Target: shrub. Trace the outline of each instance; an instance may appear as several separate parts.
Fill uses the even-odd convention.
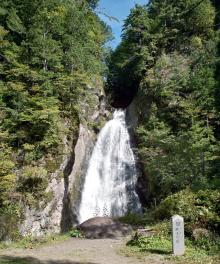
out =
[[[0,208],[0,241],[5,240],[16,239],[20,236],[18,232],[18,226],[20,218],[20,210],[18,206],[16,205],[7,205],[9,206]]]
[[[194,192],[187,189],[169,196],[164,200],[160,204],[153,212],[154,217],[158,220],[162,220],[170,218],[173,215],[178,214],[184,217],[185,225],[186,229],[186,233],[192,235],[193,230],[196,228],[206,228],[215,232],[220,233],[220,218],[219,214],[220,200],[220,192],[216,190],[209,190]]]
[[[7,144],[4,144],[4,136],[7,136],[2,133],[0,133],[0,208],[6,206],[8,205],[6,204],[10,204],[10,197],[12,193],[13,193],[15,188],[16,178],[15,174],[13,170],[14,170],[15,165],[11,158],[11,148],[8,147]]]
[[[80,238],[84,238],[85,236],[84,235],[80,230],[76,229],[72,229],[69,233],[69,234],[71,237]]]
[[[47,172],[44,168],[40,167],[29,166],[25,166],[23,169],[22,174],[19,179],[20,187],[19,189],[22,191],[33,193],[39,192],[45,190],[45,189],[47,186],[48,181],[47,176]]]
[[[216,236],[215,236],[210,232],[204,229],[195,229],[193,233],[194,233],[194,237],[193,241],[192,241],[194,245],[198,248],[205,249],[203,250],[210,251],[214,251],[212,250],[219,251],[220,249],[220,238]],[[195,237],[195,232],[197,232],[196,236]]]
[[[24,166],[21,174],[18,180],[18,185],[17,189],[25,200],[25,203],[32,207],[38,207],[39,205],[39,201],[49,202],[52,198],[53,194],[46,192],[46,189],[48,185],[48,174],[47,170],[42,167],[32,166]]]
[[[146,225],[146,220],[144,216],[145,215],[130,213],[128,213],[128,214],[124,216],[119,218],[119,221],[126,224],[135,225]]]

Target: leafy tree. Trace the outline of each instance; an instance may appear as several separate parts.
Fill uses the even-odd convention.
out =
[[[148,201],[155,199],[162,199],[171,193],[179,191],[185,187],[194,188],[219,188],[219,168],[219,104],[216,95],[219,91],[218,68],[218,53],[219,33],[215,23],[219,16],[214,7],[219,8],[217,3],[213,6],[211,1],[185,0],[178,1],[168,0],[151,0],[148,5],[141,6],[136,5],[124,23],[122,41],[111,56],[107,86],[106,90],[110,93],[113,104],[125,107],[129,104],[136,94],[136,100],[139,116],[139,126],[136,131],[137,143],[137,153],[149,186]],[[125,103],[122,95],[131,96]]]

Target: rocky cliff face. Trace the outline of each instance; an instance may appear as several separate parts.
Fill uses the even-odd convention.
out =
[[[140,99],[138,94],[127,108],[127,115],[126,119],[131,136],[132,140],[132,143],[135,149],[137,146],[138,139],[136,135],[136,130],[138,126],[144,120],[146,123],[148,119],[150,114],[150,108],[151,102],[146,102],[148,103],[144,105],[140,105]],[[148,203],[148,196],[149,192],[148,187],[149,186],[148,181],[148,176],[144,174],[144,173],[141,162],[137,153],[136,154],[136,163],[138,175],[138,179],[136,188],[140,201],[143,206],[146,206]],[[141,111],[144,107],[145,105],[145,111]]]
[[[51,174],[48,186],[46,190],[47,193],[52,193],[53,198],[46,205],[43,201],[39,203],[38,208],[32,208],[28,205],[24,210],[23,217],[24,221],[19,225],[19,230],[22,236],[30,235],[35,236],[39,236],[52,233],[56,233],[67,230],[76,224],[77,224],[77,211],[80,200],[80,196],[88,163],[94,144],[96,140],[96,136],[105,121],[109,119],[110,113],[106,108],[105,98],[99,84],[97,88],[88,87],[90,94],[90,102],[82,100],[81,105],[81,110],[79,116],[79,123],[77,140],[74,142],[68,142],[66,135],[63,140],[66,149],[65,151],[66,155],[63,156],[61,164],[58,170]],[[72,147],[69,146],[71,143]]]

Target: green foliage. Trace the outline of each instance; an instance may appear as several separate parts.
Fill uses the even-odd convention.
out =
[[[106,90],[110,95],[113,105],[126,107],[136,95],[136,104],[139,117],[139,124],[135,131],[137,146],[136,152],[146,180],[148,193],[144,194],[148,202],[147,207],[151,207],[173,193],[179,192],[187,187],[193,191],[204,190],[218,190],[220,186],[219,178],[220,174],[219,143],[219,76],[219,26],[214,24],[219,20],[219,5],[214,1],[207,0],[201,1],[195,0],[191,1],[187,0],[176,1],[170,0],[151,0],[148,5],[141,6],[137,5],[132,9],[124,24],[122,41],[111,56],[109,64],[109,72]],[[212,224],[213,229],[218,227]]]
[[[154,221],[151,222],[150,227],[153,231],[153,234],[155,234],[159,236],[167,238],[171,237],[171,224],[170,219],[168,220],[160,221],[155,223],[155,219],[154,217]]]
[[[204,233],[200,234],[198,238],[193,240],[192,242],[190,241],[195,247],[208,251],[211,253],[214,252],[218,252],[220,248],[220,238],[213,235],[213,234],[206,232],[208,233]]]
[[[189,235],[186,231],[185,244],[185,252],[184,256],[176,257],[172,256],[172,246],[171,223],[170,219],[162,221],[152,223],[150,226],[149,232],[147,236],[143,236],[137,232],[132,237],[127,243],[126,255],[138,256],[140,258],[145,258],[148,253],[154,254],[164,255],[164,258],[171,261],[175,263],[179,263],[183,264],[188,263],[192,264],[213,263],[219,263],[220,237],[214,233],[206,229],[202,228],[198,228],[194,230],[193,234]],[[186,197],[187,194],[189,198],[189,203],[183,202],[178,203],[178,200],[175,200],[175,204],[173,201],[173,205],[177,208],[182,207],[179,211],[175,210],[170,214],[178,212],[189,214],[193,215],[193,210],[197,210],[191,205],[191,196],[186,191],[178,194],[178,197],[174,197],[181,199],[182,196]],[[217,193],[212,193],[212,198],[207,199],[209,205],[211,201],[216,194]],[[205,198],[207,193],[201,193],[197,196]],[[169,207],[168,202],[163,204],[163,209],[166,210],[166,206]],[[186,221],[187,227],[189,223],[189,219],[183,219]],[[167,208],[167,212],[170,212],[170,208]],[[192,209],[190,212],[190,208]]]
[[[1,129],[9,131],[11,143],[15,148],[22,148],[21,145],[30,144],[36,146],[27,155],[27,163],[32,160],[37,160],[49,152],[56,152],[61,142],[63,122],[62,117],[78,118],[78,108],[82,93],[89,97],[90,91],[85,91],[94,75],[100,75],[104,69],[103,59],[104,53],[103,45],[109,33],[106,26],[88,6],[84,0],[82,5],[78,3],[72,3],[67,0],[62,3],[55,0],[49,0],[37,5],[37,1],[31,4],[27,1],[20,3],[13,1],[6,7],[13,9],[1,15],[1,19],[15,20],[14,24],[18,24],[26,29],[24,36],[18,26],[11,27],[7,24],[2,27],[1,33],[4,44],[1,48],[2,55],[5,59],[2,64],[0,90],[1,107],[4,118]],[[26,156],[25,150],[21,155]],[[27,9],[34,12],[27,13]],[[87,80],[86,86],[83,78]]]
[[[69,235],[72,237],[77,238],[83,238],[86,236],[82,233],[83,232],[77,229],[71,229],[73,230],[69,231]]]
[[[20,186],[18,187],[19,191],[23,192],[27,192],[32,194],[37,197],[37,196],[41,195],[41,197],[44,193],[48,183],[47,172],[44,168],[40,167],[24,166],[20,176],[19,178],[19,182]]]
[[[21,218],[21,208],[16,204],[11,201],[10,202],[10,203],[2,205],[0,209],[0,241],[5,240],[16,239],[20,238],[20,236],[18,232],[18,227],[19,221]]]
[[[17,205],[23,201],[23,205],[36,206],[40,200],[48,201],[52,195],[45,192],[51,173],[58,169],[63,159],[67,145],[71,146],[78,132],[79,119],[82,104],[88,103],[88,107],[95,103],[91,100],[94,93],[94,80],[101,80],[101,76],[106,70],[104,62],[106,54],[104,45],[110,35],[110,30],[94,11],[98,1],[73,1],[65,0],[27,1],[7,0],[0,3],[0,148],[0,209],[6,210],[13,202]],[[64,140],[72,141],[64,146]]]
[[[146,220],[143,216],[143,215],[131,213],[128,213],[128,214],[119,218],[118,220],[123,223],[131,225],[138,225],[136,226],[144,225],[146,224]]]
[[[171,253],[171,241],[164,237],[160,236],[152,236],[148,237],[140,236],[139,237],[135,237],[135,238],[129,241],[128,241],[127,245],[130,246],[134,246],[138,247],[141,251],[148,251],[152,253],[169,254]]]
[[[6,242],[0,242],[0,249],[11,249],[15,248],[30,249],[37,248],[43,245],[51,244],[69,239],[69,235],[67,234],[61,234],[63,235],[57,234],[52,234],[52,235],[37,237],[25,236],[27,237],[22,238],[18,237],[13,241],[10,242],[12,243]]]
[[[154,213],[155,219],[170,219],[172,215],[178,214],[183,216],[184,218],[187,233],[192,236],[194,229],[200,228],[204,228],[220,233],[220,220],[219,213],[220,195],[219,191],[215,191],[209,190],[194,192],[188,190],[184,190],[180,192],[173,194],[169,196],[161,202],[159,206],[155,209]]]
[[[219,250],[220,242],[219,238],[216,240],[207,239],[199,242],[199,244],[192,240],[186,239],[185,244],[186,242],[186,252],[184,256],[177,257],[171,256],[172,250],[172,244],[170,236],[161,236],[160,234],[156,234],[150,237],[138,236],[134,236],[127,244],[128,247],[126,251],[126,255],[132,254],[133,257],[137,255],[140,258],[145,258],[145,255],[151,253],[155,254],[164,255],[164,258],[173,262],[183,264],[187,263],[192,264],[215,263],[215,264],[219,263],[219,256],[218,254]]]
[[[149,53],[145,47],[142,51],[143,43],[143,39],[149,36],[147,32],[149,28],[150,24],[147,12],[147,8],[143,6],[136,5],[134,9],[132,9],[130,14],[126,20],[124,25],[123,32],[123,38],[121,43],[112,54],[109,64],[109,72],[106,89],[110,96],[112,101],[117,105],[118,99],[120,102],[120,98],[124,98],[125,102],[122,106],[123,107],[127,106],[131,101],[137,91],[141,76],[144,69],[147,58]]]
[[[1,30],[1,53],[4,59],[1,67],[0,98],[1,111],[4,116],[2,120],[1,129],[10,133],[9,142],[14,148],[22,149],[25,144],[34,145],[32,149],[24,150],[21,155],[27,156],[27,164],[31,159],[36,160],[47,152],[56,151],[61,143],[62,131],[62,117],[66,116],[77,119],[78,113],[77,106],[81,99],[81,94],[89,96],[90,91],[86,92],[87,86],[83,80],[87,79],[89,83],[94,75],[99,75],[103,72],[104,66],[103,62],[104,50],[103,45],[109,34],[108,28],[89,7],[86,1],[73,3],[67,0],[61,3],[56,0],[50,0],[39,3],[35,1],[31,3],[27,1],[20,2],[12,1],[2,4],[6,11],[1,13],[0,19],[2,23]],[[93,7],[98,3],[90,0],[89,4]]]
[[[10,202],[10,197],[15,189],[16,177],[13,171],[15,165],[11,157],[11,149],[6,142],[7,142],[8,134],[6,133],[0,133],[0,208],[6,206],[11,203]]]
[[[145,125],[138,128],[137,133],[139,139],[138,148],[139,146],[138,153],[141,157],[141,161],[149,177],[148,176],[152,197],[161,198],[170,193],[178,191],[187,186],[190,186],[197,189],[212,186],[212,169],[213,163],[218,161],[218,151],[212,129],[202,122],[193,124],[187,132],[183,130],[175,134],[171,130],[162,120],[161,122],[152,114],[148,124]]]
[[[193,50],[190,41],[197,38],[197,44],[203,47],[208,38],[211,38],[213,34],[213,27],[215,16],[215,11],[209,0],[201,2],[198,6],[198,0],[189,1],[187,0],[177,1],[162,1],[152,0],[147,7],[136,5],[124,23],[123,34],[123,38],[121,43],[113,54],[110,61],[110,65],[107,90],[113,93],[113,99],[119,95],[124,93],[126,95],[134,89],[138,88],[141,81],[148,76],[148,70],[151,70],[157,60],[163,53],[167,54],[176,51],[189,55]],[[143,93],[150,87],[145,87]]]

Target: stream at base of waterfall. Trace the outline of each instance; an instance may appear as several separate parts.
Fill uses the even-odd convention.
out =
[[[130,138],[126,122],[126,110],[115,110],[113,117],[113,119],[107,122],[100,132],[91,156],[85,178],[79,210],[78,218],[79,224],[90,218],[97,216],[104,216],[119,217],[124,215],[129,212],[141,212],[141,207],[138,196],[135,190],[137,179],[137,172],[134,154],[131,145]]]

